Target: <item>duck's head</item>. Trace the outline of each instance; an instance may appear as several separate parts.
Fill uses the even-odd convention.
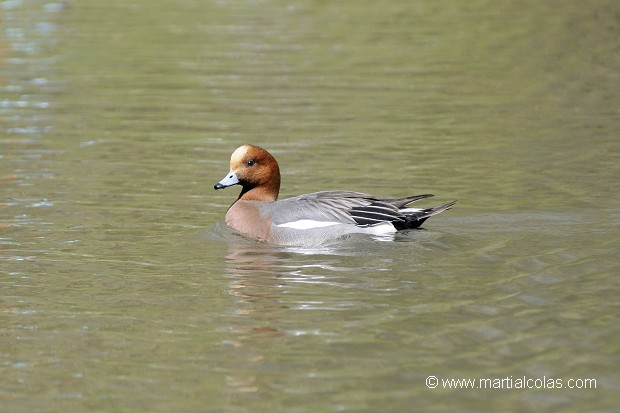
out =
[[[280,173],[278,164],[274,157],[267,151],[261,147],[250,145],[243,145],[235,150],[231,156],[230,165],[230,171],[221,181],[214,185],[214,189],[221,189],[235,185],[242,185],[242,190],[238,198],[244,200],[275,201],[278,197],[280,185]]]

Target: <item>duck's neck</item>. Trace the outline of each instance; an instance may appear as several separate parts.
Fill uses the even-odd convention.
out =
[[[277,200],[279,192],[280,184],[280,179],[279,175],[277,180],[273,178],[269,183],[254,187],[248,187],[244,186],[237,200],[247,200],[269,202],[273,202]]]

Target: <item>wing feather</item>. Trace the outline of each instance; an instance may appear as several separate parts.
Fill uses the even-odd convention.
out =
[[[307,220],[337,222],[368,226],[386,223],[392,223],[396,226],[405,226],[406,216],[399,209],[410,203],[432,196],[428,194],[420,195],[397,199],[371,195],[363,193],[350,191],[322,191],[285,199],[264,206],[268,209],[272,209],[270,214],[274,224],[278,225],[301,220]]]

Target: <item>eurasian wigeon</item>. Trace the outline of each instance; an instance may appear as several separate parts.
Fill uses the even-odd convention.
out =
[[[317,245],[342,236],[356,233],[378,235],[388,234],[407,229],[417,228],[428,218],[451,208],[456,201],[427,209],[405,208],[412,202],[433,196],[429,194],[417,195],[396,199],[356,192],[339,190],[317,192],[277,201],[281,181],[278,163],[272,155],[264,149],[253,145],[243,145],[233,152],[230,162],[230,171],[221,181],[214,185],[214,189],[220,189],[235,185],[241,185],[242,189],[238,198],[229,208],[225,217],[226,224],[238,232],[254,239],[284,245]]]

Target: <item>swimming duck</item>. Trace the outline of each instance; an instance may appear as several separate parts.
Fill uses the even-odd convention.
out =
[[[220,181],[214,185],[214,189],[221,189],[235,185],[240,185],[242,189],[237,199],[229,208],[225,217],[226,224],[237,232],[254,239],[281,245],[318,245],[345,235],[358,233],[376,235],[392,234],[398,231],[420,227],[428,218],[451,208],[456,200],[433,208],[406,208],[410,203],[433,196],[432,194],[415,195],[402,198],[391,198],[358,192],[338,190],[314,192],[278,201],[281,179],[278,162],[266,149],[252,145],[243,145],[234,151],[230,160],[230,172]]]

